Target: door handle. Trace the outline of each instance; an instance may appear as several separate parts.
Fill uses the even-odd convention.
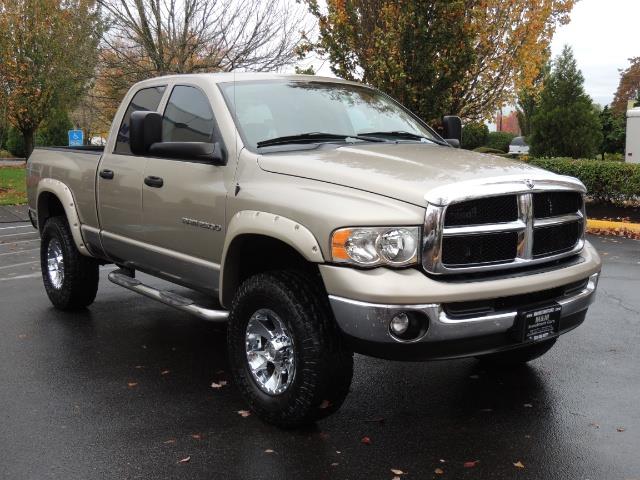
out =
[[[103,169],[99,174],[101,178],[110,180],[114,178],[114,172],[111,170],[107,169]]]
[[[147,176],[144,180],[144,182],[147,186],[155,188],[161,188],[163,185],[163,180],[161,177],[153,176]]]

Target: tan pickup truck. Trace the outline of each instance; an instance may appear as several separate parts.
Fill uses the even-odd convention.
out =
[[[209,321],[228,322],[228,353],[236,384],[253,410],[266,421],[286,428],[312,422],[339,409],[348,392],[352,376],[354,351],[383,358],[419,360],[476,357],[492,365],[523,363],[546,353],[561,335],[582,324],[594,295],[602,261],[585,237],[584,186],[576,179],[552,174],[516,161],[460,150],[460,119],[444,117],[444,139],[412,113],[381,92],[356,83],[321,77],[265,74],[204,74],[161,77],[138,83],[128,92],[116,114],[105,149],[81,148],[36,149],[28,161],[28,188],[31,218],[41,235],[41,263],[45,289],[54,306],[64,310],[86,307],[96,299],[100,263],[119,266],[107,276],[113,283]],[[157,289],[136,279],[136,270],[188,288]],[[214,308],[187,294],[193,290],[218,301]]]

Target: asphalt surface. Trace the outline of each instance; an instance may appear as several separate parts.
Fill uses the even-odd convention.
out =
[[[591,238],[606,260],[597,300],[583,326],[563,337],[547,355],[524,368],[509,372],[485,372],[474,359],[431,363],[401,363],[356,356],[352,392],[338,414],[304,431],[281,431],[260,422],[255,416],[242,417],[237,412],[246,408],[232,382],[214,390],[210,384],[228,379],[224,329],[185,315],[109,283],[105,278],[110,267],[102,267],[99,297],[87,311],[68,315],[52,309],[42,286],[38,262],[38,238],[26,223],[1,223],[0,228],[0,479],[204,478],[209,479],[393,479],[392,468],[404,471],[403,479],[640,479],[640,242],[616,238]]]

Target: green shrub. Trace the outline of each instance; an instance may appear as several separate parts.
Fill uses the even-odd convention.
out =
[[[21,132],[14,127],[10,127],[7,135],[6,146],[7,150],[9,150],[13,156],[24,158],[25,156],[24,144],[24,140]]]
[[[461,147],[465,149],[472,150],[485,145],[488,138],[489,132],[488,128],[485,124],[477,123],[467,123],[462,130],[462,138]]]
[[[501,154],[505,153],[504,151],[484,146],[483,146],[476,148],[473,150],[474,152],[492,154]]]
[[[485,146],[492,149],[497,150],[503,153],[507,153],[509,150],[509,146],[515,135],[507,132],[490,132]]]
[[[552,158],[548,159],[530,159],[528,163],[562,175],[567,175],[579,178],[585,185],[590,196],[597,201],[613,203],[620,203],[626,201],[634,201],[640,198],[640,164],[633,164],[614,161],[588,160],[576,160],[565,158]]]

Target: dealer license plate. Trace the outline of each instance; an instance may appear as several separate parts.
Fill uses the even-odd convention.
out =
[[[562,307],[557,304],[550,305],[526,311],[520,313],[521,320],[524,325],[523,342],[533,342],[543,340],[554,335],[558,332],[560,318]]]

